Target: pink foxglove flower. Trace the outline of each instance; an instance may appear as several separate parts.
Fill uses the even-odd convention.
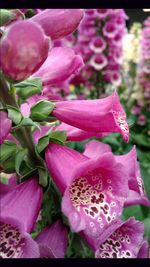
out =
[[[39,244],[40,252],[40,257],[43,258],[64,258],[67,248],[67,239],[68,239],[67,235],[67,231],[66,227],[62,224],[60,220],[58,220],[53,224],[46,227],[35,239],[35,241]]]
[[[62,38],[76,30],[76,29],[78,26],[83,17],[84,13],[85,12],[81,9],[47,9],[34,16],[29,20],[35,22],[38,24],[44,29],[46,35],[50,36],[52,40]]]
[[[78,152],[66,147],[56,144],[50,144],[45,153],[45,158],[48,169],[60,191],[64,194],[62,200],[62,212],[68,217],[72,231],[77,232],[84,231],[84,234],[91,236],[93,238],[97,238],[106,230],[114,226],[122,212],[123,205],[128,193],[128,181],[126,175],[126,171],[121,163],[117,163],[112,153],[106,153],[98,158],[94,159],[89,159]]]
[[[11,129],[12,123],[12,122],[8,117],[6,112],[0,111],[0,144],[2,144],[7,137]]]
[[[97,258],[148,258],[148,244],[146,240],[144,240],[144,227],[143,223],[140,222],[135,220],[134,218],[131,218],[124,222],[109,236],[105,242],[101,243],[101,244],[97,250],[96,249],[95,256]]]
[[[62,47],[58,47],[54,48],[50,51],[46,60],[39,70],[35,73],[34,74],[33,76],[42,78],[43,85],[50,85],[57,84],[67,79],[73,74],[77,73],[78,70],[84,65],[82,59],[79,55],[75,55],[74,51],[70,48]]]
[[[36,220],[41,207],[42,199],[42,188],[38,185],[37,178],[38,177],[34,177],[29,180],[19,185],[12,190],[6,193],[7,194],[2,194],[0,201],[1,205],[0,222],[0,230],[1,238],[0,249],[0,253],[2,258],[37,258],[40,256],[38,244],[33,240],[29,234],[33,228],[34,224]]]
[[[126,115],[120,103],[118,95],[115,91],[113,94],[103,99],[93,100],[81,100],[63,101],[59,101],[55,103],[55,107],[52,114],[61,121],[81,129],[85,131],[101,133],[104,132],[119,132],[122,134],[124,141],[128,142],[129,138],[129,130],[128,125],[126,121]]]
[[[25,20],[23,21],[19,21],[12,24],[8,29],[5,35],[1,38],[0,43],[1,54],[0,63],[0,67],[3,71],[3,72],[14,80],[18,81],[23,80],[27,78],[39,68],[43,63],[47,57],[48,53],[49,45],[49,40],[44,34],[42,28],[35,23],[30,21]]]
[[[70,184],[71,180],[71,173],[75,166],[78,164],[87,160],[87,157],[76,151],[65,146],[63,146],[56,144],[50,143],[46,150],[45,157],[46,162],[50,175],[52,175],[53,179],[59,190],[63,193]]]
[[[143,183],[141,176],[139,162],[138,164],[137,157],[136,149],[134,146],[133,149],[125,155],[115,155],[115,158],[117,162],[122,164],[125,168],[127,170],[128,176],[129,193],[128,197],[125,202],[125,206],[135,205],[140,204],[150,207],[150,200],[147,198]],[[111,151],[111,147],[109,145],[99,142],[95,140],[93,140],[86,144],[85,150],[83,154],[84,155],[89,158],[96,158],[103,155]]]

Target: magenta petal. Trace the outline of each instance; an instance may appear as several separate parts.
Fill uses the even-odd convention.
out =
[[[42,189],[40,185],[39,186],[37,177],[34,177],[29,180],[17,186],[12,190],[6,194],[1,196],[0,202],[1,206],[1,213],[0,215],[3,222],[7,223],[19,228],[22,231],[28,232],[30,233],[33,227],[39,213],[41,207],[42,199]]]
[[[135,220],[134,218],[131,218],[125,222],[123,222],[121,226],[113,233],[107,239],[104,243],[100,245],[95,254],[96,259],[97,258],[137,258],[139,251],[139,250],[143,243],[144,227],[143,223],[140,222]]]
[[[107,135],[107,133],[101,133],[85,131],[70,125],[65,123],[61,123],[61,124],[55,127],[55,130],[62,131],[62,130],[66,130],[67,134],[67,140],[70,141],[82,141],[95,136],[98,137],[103,137]]]
[[[0,194],[4,194],[14,189],[17,185],[17,178],[15,172],[14,175],[13,173],[9,179],[8,177],[8,183],[6,184],[7,183],[2,183],[0,180]]]
[[[43,257],[44,255],[47,257],[62,258],[64,258],[66,252],[67,246],[67,230],[65,226],[60,222],[62,221],[58,221],[51,225],[50,225],[43,230],[35,239],[38,244],[39,244],[40,248],[41,255],[39,256]],[[45,255],[45,251],[46,248],[46,253],[47,255]]]
[[[150,258],[150,255],[148,255],[149,251],[149,245],[147,240],[145,238],[141,246],[138,254],[138,258]]]
[[[39,258],[40,254],[38,245],[31,237],[28,233],[22,232],[16,227],[12,226],[11,224],[7,224],[2,221],[0,221],[0,234],[1,238],[0,249],[0,254],[1,258]]]
[[[39,70],[36,73],[35,72],[33,76],[42,78],[43,85],[51,85],[59,83],[67,79],[73,74],[74,74],[83,66],[83,62],[82,58],[78,55],[75,55],[73,49],[65,47],[56,47],[51,50],[46,60]]]
[[[117,92],[114,92],[112,95],[102,99],[94,100],[79,100],[63,101],[59,101],[55,103],[55,107],[52,113],[57,118],[61,121],[81,129],[85,131],[101,133],[106,132],[108,133],[113,132],[120,132],[122,135],[124,140],[128,142],[129,136],[129,129],[126,120],[126,115],[119,101],[119,98]]]
[[[134,146],[132,150],[128,153],[125,155],[119,156],[115,156],[116,160],[122,164],[123,164],[126,169],[128,173],[129,181],[129,186],[130,192],[129,190],[129,195],[125,203],[125,206],[133,205],[138,204],[142,204],[147,206],[150,207],[150,202],[147,197],[146,194],[144,187],[143,181],[141,177],[140,168],[137,158],[136,147]]]
[[[90,158],[98,157],[103,155],[104,153],[111,152],[111,147],[108,145],[98,141],[94,140],[93,140],[89,142],[88,142],[85,147],[85,149],[83,155],[84,155]]]
[[[12,123],[12,122],[8,117],[6,112],[0,111],[0,144],[2,144],[7,137],[11,129]]]
[[[52,40],[62,38],[71,33],[77,28],[83,16],[84,12],[82,9],[47,9],[34,16],[29,20],[32,21],[33,21],[40,25],[44,30],[46,34],[46,35],[50,36]]]
[[[117,163],[116,162],[112,153],[105,153],[103,156],[95,159],[90,159],[78,165],[72,173],[70,173],[71,178],[72,182],[67,188],[64,194],[62,201],[62,210],[64,214],[68,217],[70,224],[71,230],[74,232],[78,232],[82,230],[86,231],[86,234],[93,237],[98,237],[108,227],[118,219],[122,212],[123,207],[125,199],[128,194],[128,180],[126,176],[126,172],[122,165]]]
[[[78,164],[88,159],[80,153],[68,147],[57,144],[50,143],[45,153],[45,158],[46,162],[49,172],[57,186],[62,193],[65,191],[67,186],[70,185],[71,174],[77,164]]]
[[[49,39],[45,36],[43,31],[41,27],[37,24],[28,20],[22,20],[24,21],[19,21],[12,23],[8,29],[7,33],[2,37],[0,42],[1,48],[0,66],[4,73],[9,76],[14,80],[18,81],[23,80],[27,78],[39,68],[43,63],[47,57],[48,53],[49,45]],[[30,32],[29,30],[30,27]]]

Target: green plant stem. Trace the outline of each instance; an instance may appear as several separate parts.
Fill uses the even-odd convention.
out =
[[[15,136],[19,141],[22,147],[27,148],[28,150],[28,156],[30,160],[34,165],[39,166],[43,165],[41,160],[37,157],[35,150],[34,144],[32,138],[31,130],[30,126],[25,126],[21,128],[20,128],[15,131]],[[10,90],[9,85],[6,80],[2,77],[0,77],[0,99],[4,107],[5,107],[8,105],[10,105],[19,109],[19,107],[16,101],[15,94],[16,93],[12,90]]]

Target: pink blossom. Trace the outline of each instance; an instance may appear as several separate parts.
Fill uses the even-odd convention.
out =
[[[44,29],[46,35],[50,36],[52,40],[62,38],[67,35],[73,32],[78,26],[83,17],[84,13],[85,12],[81,9],[45,9],[45,10],[34,16],[29,20],[35,22],[38,24]]]
[[[25,20],[26,21],[18,21],[12,24],[8,29],[5,35],[1,38],[0,43],[1,55],[0,62],[0,66],[4,73],[10,77],[14,80],[18,81],[23,80],[27,78],[39,68],[43,63],[47,57],[48,53],[49,44],[49,40],[44,34],[43,30],[38,25],[33,22]],[[30,32],[29,30],[30,27]]]

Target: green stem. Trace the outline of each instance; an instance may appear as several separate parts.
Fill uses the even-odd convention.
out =
[[[21,128],[20,128],[15,131],[15,136],[19,141],[22,146],[23,147],[28,149],[28,156],[30,160],[34,165],[39,166],[43,165],[41,161],[37,156],[35,150],[34,144],[32,138],[31,129],[29,126],[25,126]],[[4,78],[0,77],[0,95],[1,103],[2,101],[4,108],[6,105],[10,105],[19,109],[19,107],[16,101],[15,94],[16,93],[12,90],[10,90],[9,85]]]

